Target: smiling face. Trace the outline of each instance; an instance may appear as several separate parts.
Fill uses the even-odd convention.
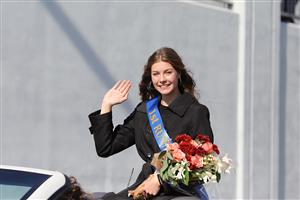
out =
[[[177,72],[172,65],[167,62],[160,61],[155,63],[154,63],[151,68],[151,78],[154,88],[163,96],[172,96],[175,94],[179,94],[178,82],[178,78],[179,76]]]
[[[167,47],[162,47],[154,52],[148,59],[147,62],[144,66],[144,70],[141,81],[139,84],[139,90],[142,101],[146,101],[155,97],[160,96],[164,99],[166,103],[173,101],[178,96],[186,92],[191,94],[194,96],[195,83],[193,79],[189,74],[185,67],[185,66],[180,57],[174,49]]]

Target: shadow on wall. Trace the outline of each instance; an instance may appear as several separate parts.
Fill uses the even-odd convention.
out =
[[[107,69],[103,62],[99,59],[95,52],[88,43],[85,39],[80,32],[72,22],[66,15],[57,2],[53,1],[45,1],[41,0],[41,2],[45,7],[58,24],[59,26],[64,32],[73,44],[78,50],[82,57],[90,68],[96,74],[99,79],[107,88],[111,88],[116,81]],[[124,105],[125,109],[129,112],[132,110],[130,109],[134,107],[133,101],[132,103],[129,98]]]

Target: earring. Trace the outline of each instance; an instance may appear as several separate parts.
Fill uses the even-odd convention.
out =
[[[178,81],[178,86],[180,90],[184,90],[184,86],[182,82],[181,76],[179,76]]]
[[[178,80],[178,85],[183,86],[182,80],[180,75],[179,77]]]
[[[147,89],[149,91],[151,91],[153,88],[151,80],[148,84]]]

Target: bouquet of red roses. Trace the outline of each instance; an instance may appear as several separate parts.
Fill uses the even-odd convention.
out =
[[[212,144],[208,136],[199,134],[193,141],[192,137],[186,134],[182,134],[177,136],[174,143],[167,144],[167,149],[164,151],[159,153],[157,162],[158,160],[159,164],[155,166],[159,170],[161,178],[165,181],[175,186],[180,183],[188,186],[192,182],[202,183],[213,182],[219,182],[222,172],[227,172],[228,174],[231,167],[231,159],[228,158],[227,155],[221,158],[218,156],[220,152],[217,145]]]
[[[197,183],[219,182],[221,177],[221,173],[225,172],[228,173],[231,167],[231,160],[227,156],[219,157],[219,150],[218,145],[212,144],[208,136],[199,134],[193,141],[192,137],[186,134],[181,134],[176,137],[174,143],[169,143],[166,150],[156,154],[155,153],[151,163],[159,173],[159,175],[164,181],[169,183],[175,187],[179,184],[183,184],[188,186],[192,183]],[[151,197],[144,192],[143,185],[142,183],[139,187],[134,190],[129,191],[128,195],[133,197],[134,200],[147,199]]]

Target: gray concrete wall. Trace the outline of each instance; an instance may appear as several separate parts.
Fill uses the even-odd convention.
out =
[[[299,69],[300,65],[299,58],[300,53],[299,48],[299,24],[292,24],[280,23],[280,2],[276,1],[265,1],[261,2],[255,1],[248,1],[246,5],[245,58],[245,113],[244,142],[245,146],[244,151],[244,185],[243,197],[253,199],[300,199],[300,191],[294,188],[299,188],[300,173],[299,175],[299,159],[300,151],[299,146],[294,144],[295,142],[299,143],[299,83]],[[290,156],[292,162],[288,161]]]
[[[216,141],[224,153],[228,153],[234,160],[236,169],[243,168],[243,198],[264,198],[277,197],[300,198],[299,191],[293,189],[299,187],[299,135],[299,53],[299,26],[283,26],[278,20],[278,4],[270,2],[255,2],[245,3],[246,10],[245,49],[245,78],[241,80],[245,84],[244,132],[237,133],[238,120],[237,116],[239,99],[238,95],[239,77],[238,59],[241,54],[239,49],[240,13],[218,7],[198,3],[168,2],[61,2],[51,1],[11,2],[1,2],[1,48],[2,52],[1,97],[2,104],[1,115],[1,164],[16,165],[56,170],[75,176],[87,191],[118,191],[126,187],[133,167],[133,179],[138,175],[142,162],[133,147],[107,159],[97,157],[92,137],[88,132],[89,123],[87,115],[100,107],[101,99],[107,90],[119,79],[130,79],[133,83],[129,100],[125,103],[113,109],[114,124],[121,123],[139,101],[138,86],[144,65],[149,55],[155,50],[163,46],[170,46],[177,50],[186,65],[192,72],[201,96],[200,101],[209,107],[211,114],[211,122]],[[232,174],[223,176],[220,184],[209,184],[207,187],[212,199],[232,199],[236,197],[238,177],[234,170]],[[237,138],[238,134],[243,134],[243,163],[236,157],[239,151]],[[293,171],[293,176],[287,176],[291,167]],[[284,189],[280,190],[279,183],[284,183]],[[290,137],[282,137],[281,130]],[[291,141],[293,145],[292,155],[289,145]],[[288,159],[286,164],[278,161]],[[292,187],[288,186],[290,182],[296,183]],[[293,162],[288,162],[291,155]]]
[[[280,197],[288,199],[298,199],[300,196],[300,172],[299,168],[300,164],[300,149],[299,145],[300,137],[300,126],[299,128],[300,120],[300,81],[299,77],[300,71],[300,27],[293,24],[281,23],[281,41],[280,56],[281,62],[280,85],[280,126],[279,124],[280,135],[279,146],[280,152],[279,154],[281,158],[279,163],[280,169],[279,177],[282,188],[280,188],[279,193]]]
[[[279,55],[280,21],[274,19],[280,19],[280,3],[275,1],[271,2],[265,1],[260,2],[256,1],[251,1],[246,3],[246,39],[245,52],[246,56],[245,63],[245,110],[244,114],[245,118],[244,137],[244,175],[245,180],[244,185],[244,197],[252,199],[272,199],[277,197],[278,185],[278,143],[278,109],[279,93],[278,89],[279,83]]]

